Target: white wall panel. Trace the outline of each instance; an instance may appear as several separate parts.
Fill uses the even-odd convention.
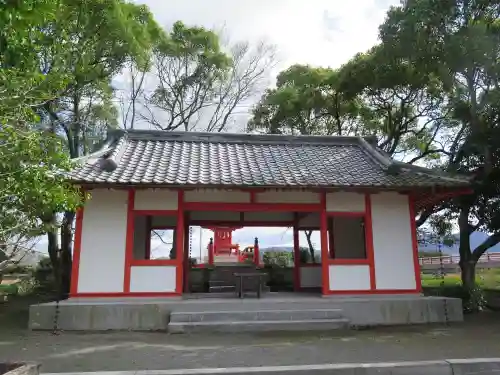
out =
[[[321,265],[316,267],[300,267],[300,285],[302,288],[321,287],[322,285],[322,269]]]
[[[84,210],[82,226],[81,250],[80,257],[77,293],[102,293],[123,292],[127,220],[128,192],[99,189],[91,191],[91,199],[87,201]]]
[[[371,195],[371,202],[373,237],[375,265],[376,285],[376,289],[416,290],[416,285],[411,228],[411,226],[408,196],[395,193],[382,193]]]
[[[311,204],[315,204],[320,203],[320,193],[313,192],[307,191],[290,191],[270,190],[272,191],[267,191],[256,194],[256,203],[294,203]]]
[[[363,194],[352,192],[335,192],[333,193],[326,193],[326,207],[327,211],[332,212],[365,212],[365,195]]]
[[[184,192],[184,202],[210,202],[233,203],[250,203],[250,194],[249,192],[234,190],[212,189],[196,189],[194,190],[188,190]]]
[[[143,190],[136,190],[135,195],[135,205],[134,209],[139,210],[176,210],[178,205],[178,192],[173,190],[165,189],[145,189]]]
[[[130,292],[152,293],[165,292],[176,292],[176,266],[133,266],[131,269],[130,288]]]
[[[370,290],[370,270],[368,265],[329,265],[329,286],[331,291],[361,291]]]

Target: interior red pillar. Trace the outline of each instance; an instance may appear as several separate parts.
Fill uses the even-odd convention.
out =
[[[254,261],[256,266],[259,266],[260,264],[260,257],[259,244],[258,239],[259,238],[255,237],[254,246]]]
[[[213,238],[210,238],[209,244],[207,248],[208,252],[208,263],[209,265],[213,265],[214,263],[214,249]]]
[[[190,291],[189,282],[189,276],[191,269],[189,249],[191,237],[190,239],[190,229],[189,225],[186,221],[184,224],[184,249],[183,270],[184,274],[183,285],[183,290],[186,294]]]
[[[178,195],[178,201],[177,222],[175,234],[176,244],[176,250],[175,248],[177,265],[176,270],[176,293],[181,295],[183,291],[184,271],[183,267],[184,263],[184,232],[185,228],[184,211],[184,196],[183,191],[179,190]]]
[[[322,294],[325,295],[329,294],[329,264],[328,259],[329,255],[328,250],[328,229],[326,205],[326,194],[322,193],[321,201],[322,207],[320,214],[320,231],[321,253],[322,282]]]
[[[299,234],[299,230],[297,226],[297,224],[295,224],[293,228],[293,234],[294,268],[294,291],[299,291],[300,289],[300,257]]]

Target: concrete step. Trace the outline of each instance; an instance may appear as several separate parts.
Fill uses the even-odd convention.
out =
[[[349,321],[346,319],[318,319],[316,320],[299,320],[265,321],[261,320],[257,321],[241,321],[219,322],[169,322],[168,329],[168,333],[198,333],[202,332],[223,333],[248,332],[299,331],[324,331],[341,329],[345,329],[349,328]]]
[[[229,281],[225,280],[209,280],[209,285],[212,286],[216,286],[233,285],[234,287],[235,283],[230,283]]]
[[[189,312],[172,312],[170,315],[170,322],[226,322],[224,323],[255,321],[285,321],[324,320],[339,319],[343,317],[342,310],[338,309],[320,309],[318,310],[271,310],[249,311],[211,311]]]
[[[214,286],[209,286],[209,293],[227,292],[236,291],[236,286],[232,285],[212,285]]]

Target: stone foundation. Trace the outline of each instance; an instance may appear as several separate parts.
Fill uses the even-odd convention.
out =
[[[460,299],[437,297],[424,297],[419,295],[385,296],[358,296],[332,297],[308,296],[292,293],[288,294],[268,293],[263,299],[249,298],[242,299],[230,298],[195,298],[191,299],[169,298],[139,298],[135,297],[119,298],[91,298],[71,299],[60,303],[57,328],[64,330],[91,331],[116,330],[147,331],[167,331],[171,313],[186,312],[194,312],[198,313],[223,311],[227,312],[238,311],[258,312],[267,310],[292,311],[300,310],[339,309],[342,313],[342,317],[348,320],[350,327],[361,327],[383,325],[397,325],[451,322],[459,322],[463,320],[462,303]],[[56,311],[55,303],[31,305],[29,327],[34,330],[54,330],[54,315]]]

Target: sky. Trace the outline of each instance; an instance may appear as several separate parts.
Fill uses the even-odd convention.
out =
[[[377,43],[378,26],[383,22],[386,12],[391,5],[397,5],[400,1],[392,0],[259,0],[248,1],[220,0],[143,0],[135,2],[148,5],[160,26],[168,27],[179,19],[188,25],[197,25],[216,30],[224,29],[227,36],[233,41],[247,41],[256,43],[263,40],[276,47],[278,63],[270,78],[272,83],[277,73],[293,64],[308,64],[314,66],[337,68],[347,61],[358,52],[364,52]],[[285,228],[245,228],[235,232],[234,242],[244,245],[252,243],[254,238],[258,237],[262,247],[282,245],[291,245],[293,233]],[[192,237],[193,249],[206,248],[211,232],[195,230]],[[167,252],[161,249],[161,241],[153,239],[152,248],[157,247],[159,252]],[[38,248],[43,249],[47,244],[44,236],[39,243]],[[319,244],[317,234],[312,240]],[[301,243],[306,239],[301,236]]]
[[[221,0],[168,0],[145,0],[136,2],[148,5],[160,25],[168,27],[179,19],[188,25],[198,25],[217,30],[224,29],[226,34],[234,41],[243,40],[256,43],[262,40],[276,46],[278,61],[274,74],[296,63],[335,68],[345,63],[358,52],[364,52],[377,43],[378,26],[383,22],[386,13],[390,6],[399,4],[398,0],[259,0],[247,1]],[[262,247],[292,244],[292,231],[285,228],[245,228],[234,232],[233,241],[242,245],[251,244],[257,236]],[[210,239],[210,231],[202,230],[200,242],[200,230],[195,230],[192,237],[193,248],[198,249],[201,242],[203,250]],[[319,245],[319,238],[317,233],[312,240]],[[302,234],[300,242],[305,244],[305,238]]]
[[[256,41],[265,40],[276,46],[280,59],[279,70],[297,63],[337,68],[357,53],[366,51],[377,42],[378,26],[383,22],[386,12],[391,5],[397,5],[400,1],[390,0],[255,0],[246,2],[230,0],[171,0],[167,1],[157,0],[136,1],[148,5],[160,25],[168,27],[179,19],[188,25],[199,25],[218,30],[224,28],[233,40]]]

